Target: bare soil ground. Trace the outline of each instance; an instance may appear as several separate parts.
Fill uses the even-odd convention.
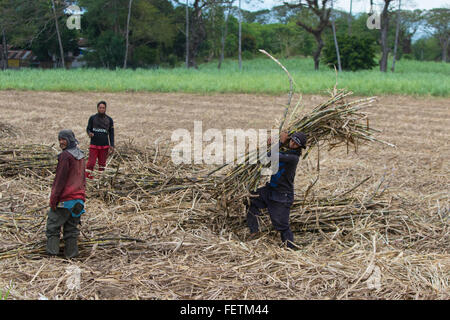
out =
[[[145,251],[124,252],[120,247],[101,255],[101,247],[81,247],[81,258],[73,262],[45,257],[28,261],[26,267],[20,259],[1,260],[0,290],[13,283],[12,298],[35,299],[42,295],[49,298],[88,299],[124,299],[145,298],[168,299],[321,299],[336,298],[365,299],[384,298],[450,299],[449,283],[450,267],[449,224],[450,122],[450,98],[417,98],[405,96],[381,96],[369,112],[370,126],[381,130],[377,138],[395,144],[396,148],[375,144],[360,147],[357,153],[343,149],[320,153],[320,180],[314,191],[340,189],[353,185],[366,176],[373,176],[369,183],[374,186],[380,179],[389,180],[389,191],[408,213],[424,219],[438,216],[446,231],[435,234],[431,231],[413,235],[407,245],[397,238],[394,242],[381,230],[373,230],[373,238],[355,239],[350,235],[329,236],[321,234],[307,235],[297,231],[294,235],[303,248],[295,252],[279,248],[278,236],[271,231],[253,243],[209,230],[207,225],[189,229],[177,227],[177,219],[152,227],[152,219],[147,217],[158,214],[158,210],[147,210],[147,215],[120,217],[120,209],[108,208],[97,200],[87,204],[90,209],[83,219],[83,228],[89,229],[89,223],[99,219],[127,219],[142,226],[141,234],[132,235],[144,238],[147,231],[155,243]],[[107,113],[115,120],[116,146],[130,141],[143,146],[170,139],[173,130],[183,128],[192,131],[195,119],[203,121],[203,130],[210,128],[270,129],[283,113],[286,96],[243,95],[207,95],[139,93],[67,93],[3,91],[0,95],[0,122],[8,125],[17,135],[1,134],[0,138],[13,144],[27,144],[31,143],[56,144],[58,130],[69,128],[74,131],[83,148],[89,147],[85,130],[89,116],[96,112],[96,103],[102,99],[108,102]],[[317,155],[312,155],[297,168],[296,191],[303,191],[317,174]],[[3,195],[20,190],[22,197],[43,197],[18,181],[2,181],[0,191]],[[82,270],[81,290],[67,290],[65,283],[68,276],[65,271],[68,265],[79,265]],[[375,265],[381,269],[381,287],[367,286],[368,268]],[[327,98],[309,95],[302,98],[306,111]],[[45,240],[44,225],[36,233],[36,239]],[[185,239],[182,248],[174,249],[181,239]],[[245,264],[239,261],[241,254],[247,257]],[[342,265],[344,255],[348,264]],[[403,278],[395,277],[396,270]],[[283,260],[291,263],[283,267]],[[44,198],[40,201],[45,204],[48,199]]]

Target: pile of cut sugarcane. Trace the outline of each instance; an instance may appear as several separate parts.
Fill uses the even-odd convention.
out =
[[[41,176],[46,176],[55,170],[57,162],[57,149],[53,146],[37,144],[21,145],[13,145],[5,143],[0,143],[0,174],[6,177],[14,176],[20,173],[31,171]]]
[[[377,99],[372,97],[350,101],[346,100],[353,92],[335,88],[331,91],[331,97],[324,103],[317,106],[308,114],[301,115],[300,99],[296,106],[291,108],[290,104],[292,95],[291,91],[288,104],[283,118],[279,127],[280,131],[284,131],[291,135],[297,132],[302,132],[307,135],[308,140],[303,159],[305,159],[313,148],[322,148],[326,147],[330,150],[339,146],[346,145],[347,149],[352,145],[356,150],[359,143],[370,142],[378,142],[393,146],[389,143],[375,138],[373,134],[379,131],[369,126],[369,120],[367,114],[362,111],[369,106]],[[224,207],[230,208],[237,204],[238,200],[244,198],[257,189],[260,185],[262,177],[261,173],[264,166],[261,162],[251,163],[250,159],[256,159],[259,151],[255,150],[251,153],[244,155],[245,159],[237,165],[231,163],[221,167],[220,169],[230,168],[220,183],[215,196]],[[265,52],[262,52],[268,55],[279,64],[287,73],[291,81],[291,90],[293,81],[288,71],[274,58]],[[287,146],[281,146],[281,151],[285,150]],[[211,173],[219,171],[215,170]]]
[[[87,180],[89,186],[88,191],[90,196],[96,196],[108,202],[113,202],[120,199],[149,199],[164,193],[170,193],[174,194],[178,192],[190,189],[203,189],[208,187],[212,183],[210,178],[202,177],[201,171],[205,169],[199,166],[191,166],[183,165],[177,166],[172,163],[169,150],[169,145],[162,147],[156,144],[154,148],[140,149],[129,143],[116,150],[107,167],[103,172],[95,171],[92,173],[93,179]]]

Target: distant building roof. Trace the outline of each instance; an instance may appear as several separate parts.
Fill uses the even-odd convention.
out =
[[[31,50],[10,50],[12,51],[8,51],[8,59],[28,60],[35,60],[36,58],[37,57],[33,55]]]
[[[12,46],[8,45],[8,59],[26,60],[30,60],[32,61],[37,59],[38,58],[34,55],[33,54],[31,50],[11,50]],[[0,44],[0,50],[3,50],[3,48]]]

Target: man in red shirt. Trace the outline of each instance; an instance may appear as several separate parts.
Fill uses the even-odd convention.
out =
[[[50,196],[50,209],[48,215],[46,231],[47,241],[46,252],[51,255],[58,255],[59,250],[61,227],[63,227],[63,237],[65,245],[64,255],[68,258],[72,258],[78,255],[78,248],[77,241],[79,233],[78,227],[81,215],[84,211],[86,177],[85,176],[85,166],[84,153],[77,146],[78,142],[75,138],[74,133],[70,130],[61,130],[58,135],[60,147],[63,151],[58,156],[58,162]]]
[[[91,171],[93,170],[98,159],[99,170],[103,171],[106,164],[107,158],[114,150],[114,128],[113,119],[106,114],[106,107],[107,105],[105,101],[100,101],[97,105],[97,114],[92,115],[89,119],[87,129],[87,133],[91,140],[90,142],[89,155],[87,166],[87,170]],[[92,178],[89,172],[85,172],[88,178]]]

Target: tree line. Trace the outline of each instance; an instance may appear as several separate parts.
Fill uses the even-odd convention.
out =
[[[74,1],[52,0],[0,0],[1,59],[3,68],[7,68],[8,47],[29,49],[42,61],[57,60],[60,67],[66,66],[65,59],[69,51],[78,55],[81,38],[89,49],[83,53],[88,66],[100,68],[141,68],[172,67],[184,64],[190,68],[196,68],[199,63],[216,60],[219,69],[224,58],[237,58],[241,69],[243,59],[249,59],[257,55],[260,48],[280,57],[304,56],[313,58],[316,70],[322,61],[335,61],[340,69],[359,46],[352,47],[353,42],[362,41],[359,48],[368,46],[380,55],[380,71],[387,71],[387,58],[394,55],[394,62],[401,58],[423,60],[448,61],[450,34],[449,18],[450,9],[444,8],[428,10],[405,10],[401,8],[401,0],[382,0],[383,8],[380,17],[380,30],[368,28],[367,22],[372,13],[352,14],[352,0],[348,11],[334,9],[333,0],[297,0],[274,7],[270,10],[248,11],[242,9],[242,0],[82,0]],[[65,24],[71,14],[66,8],[74,5],[81,9],[81,30],[69,29]],[[423,35],[418,41],[412,40],[420,29]],[[333,60],[327,59],[334,54]]]

